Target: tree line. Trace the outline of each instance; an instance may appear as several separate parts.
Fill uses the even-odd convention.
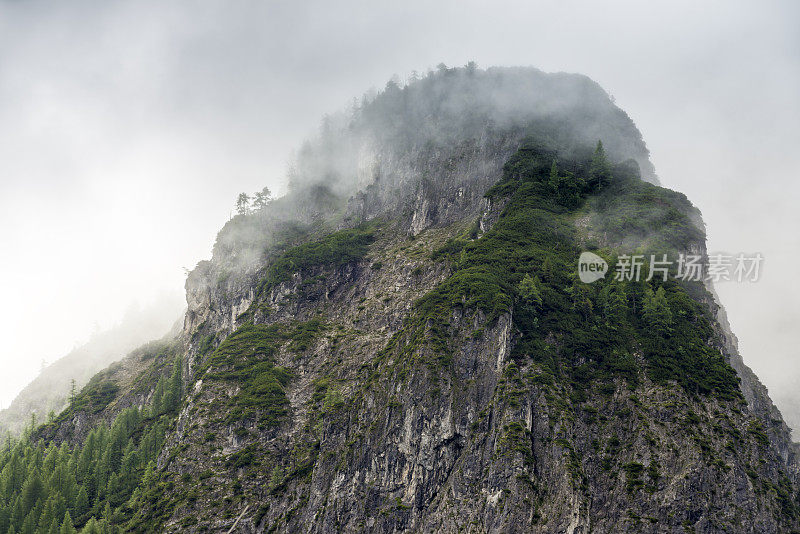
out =
[[[238,215],[247,215],[255,211],[259,211],[267,207],[272,200],[272,193],[268,187],[264,187],[261,191],[255,193],[251,196],[243,192],[237,197],[236,206],[236,211]]]
[[[132,510],[136,510],[143,491],[155,479],[156,461],[164,443],[167,429],[180,405],[182,360],[177,357],[169,377],[163,376],[158,381],[150,404],[142,408],[132,407],[121,411],[110,425],[101,424],[91,430],[82,444],[70,444],[65,441],[58,446],[35,439],[34,422],[16,443],[9,436],[0,451],[0,534],[114,534],[120,531]]]

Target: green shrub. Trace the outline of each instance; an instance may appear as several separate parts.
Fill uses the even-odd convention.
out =
[[[580,392],[595,381],[611,393],[617,390],[612,379],[622,377],[634,387],[641,371],[645,371],[653,381],[664,384],[674,380],[693,394],[712,394],[727,400],[739,398],[738,378],[718,349],[708,309],[697,300],[708,296],[700,283],[616,282],[611,275],[590,285],[577,280],[576,265],[581,250],[574,220],[586,199],[591,208],[607,214],[624,213],[628,206],[635,206],[642,226],[628,226],[613,218],[600,227],[623,241],[630,235],[658,235],[660,226],[667,223],[660,244],[684,249],[704,235],[691,221],[695,211],[684,196],[640,181],[627,166],[614,167],[606,181],[589,180],[590,161],[559,160],[555,174],[570,173],[575,177],[577,201],[564,202],[552,185],[555,151],[534,145],[521,148],[505,166],[503,179],[486,194],[491,198],[506,198],[505,208],[494,225],[478,239],[452,238],[432,254],[432,259],[451,262],[452,274],[415,303],[415,313],[387,349],[411,354],[424,343],[434,351],[433,366],[448,365],[451,360],[449,342],[454,308],[481,310],[490,324],[512,308],[515,327],[521,333],[511,357],[530,358],[541,364],[550,376],[564,378]],[[642,370],[631,355],[643,351],[646,362]]]
[[[225,463],[226,467],[233,469],[237,469],[249,466],[256,461],[257,453],[256,445],[248,445],[248,446],[228,456]]]
[[[327,267],[331,268],[362,260],[367,254],[369,245],[373,242],[377,226],[373,223],[363,225],[353,229],[344,230],[327,235],[318,240],[291,248],[275,258],[269,266],[264,277],[259,285],[259,295],[283,282],[290,280],[293,274],[314,267]]]

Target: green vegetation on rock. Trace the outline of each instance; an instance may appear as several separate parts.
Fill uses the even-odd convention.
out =
[[[434,253],[436,259],[449,259],[453,272],[440,284],[416,303],[416,315],[406,324],[412,333],[405,351],[425,340],[438,356],[439,363],[447,365],[452,312],[455,308],[480,310],[490,324],[504,313],[511,313],[519,338],[514,347],[513,358],[533,358],[552,378],[565,379],[580,389],[593,382],[621,377],[635,383],[639,374],[634,355],[643,354],[649,378],[659,383],[675,381],[693,394],[711,394],[727,400],[739,399],[738,378],[716,346],[709,310],[691,298],[689,292],[705,293],[700,284],[680,284],[674,281],[615,281],[612,274],[590,285],[577,279],[577,262],[581,249],[576,221],[588,204],[615,211],[607,206],[637,205],[638,211],[657,214],[639,220],[669,222],[664,239],[658,240],[659,250],[685,250],[703,236],[690,219],[694,211],[683,196],[641,181],[630,166],[605,167],[596,152],[591,162],[557,160],[557,152],[534,145],[521,148],[505,166],[503,179],[486,194],[495,201],[506,201],[502,214],[492,228],[478,239],[456,238]],[[565,196],[552,186],[553,178],[566,171],[570,188],[578,196]],[[626,223],[610,219],[605,228],[621,235],[628,230]],[[598,251],[612,260],[616,251]],[[653,231],[647,224],[634,230]]]
[[[315,241],[293,247],[278,256],[269,266],[266,273],[259,286],[259,294],[263,293],[283,282],[290,280],[292,275],[297,272],[314,267],[322,267],[335,268],[353,262],[361,260],[366,254],[369,246],[375,238],[376,224],[366,224],[356,228],[343,230],[327,235]]]
[[[274,356],[286,342],[291,350],[303,352],[327,327],[319,318],[304,322],[296,322],[288,325],[280,324],[266,326],[247,323],[228,336],[205,361],[198,371],[204,380],[229,382],[239,386],[239,392],[230,400],[231,408],[226,420],[233,421],[258,417],[261,426],[270,427],[277,425],[286,414],[288,403],[284,390],[293,375],[287,370],[274,364]]]

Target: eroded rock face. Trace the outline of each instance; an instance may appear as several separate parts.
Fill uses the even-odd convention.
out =
[[[715,346],[740,376],[742,397],[732,400],[689,392],[674,381],[651,381],[641,349],[632,353],[638,379],[630,382],[615,374],[601,387],[584,388],[564,376],[552,376],[533,358],[513,356],[524,336],[519,327],[516,301],[490,318],[463,293],[462,302],[437,318],[420,314],[418,302],[453,275],[460,257],[442,259],[437,253],[453,240],[473,243],[501,222],[510,200],[484,194],[504,177],[504,166],[525,141],[525,128],[483,126],[479,135],[439,144],[402,144],[402,150],[371,140],[372,153],[358,152],[357,169],[369,168],[370,185],[344,199],[336,191],[282,201],[269,212],[232,220],[220,234],[212,261],[201,263],[187,281],[188,310],[181,340],[186,395],[157,466],[169,485],[169,510],[149,502],[141,515],[161,518],[165,532],[539,532],[543,533],[654,532],[787,532],[797,527],[797,457],[787,429],[762,385],[742,362],[722,309],[709,297],[702,303],[714,313]],[[647,168],[646,149],[631,122],[583,78],[547,110],[593,101],[603,122],[588,130],[620,132],[612,144],[622,160],[631,157]],[[346,260],[291,262],[278,276],[270,270],[291,246],[321,239],[332,231],[366,227],[370,238],[366,253]],[[629,246],[630,240],[608,241],[591,213],[578,213],[570,223],[584,237],[601,241],[598,246]],[[545,350],[559,351],[559,337],[548,336]],[[684,245],[700,254],[706,247],[700,238]],[[288,229],[286,214],[303,230]],[[234,348],[239,335],[253,339]],[[694,208],[687,215],[702,224]]]
[[[570,387],[542,385],[535,364],[519,365],[508,359],[516,338],[510,313],[489,324],[479,312],[459,311],[448,320],[453,332],[452,361],[444,372],[425,363],[432,356],[424,346],[409,352],[387,349],[402,333],[415,301],[448,275],[448,266],[430,261],[430,252],[479,216],[488,231],[500,208],[477,196],[463,220],[437,219],[422,193],[413,200],[415,208],[430,215],[424,227],[415,228],[415,215],[393,224],[376,241],[363,261],[330,271],[316,270],[300,273],[262,297],[270,312],[254,316],[257,324],[284,324],[320,317],[332,328],[303,353],[284,346],[276,360],[296,376],[287,389],[290,416],[277,428],[263,429],[253,420],[225,421],[218,407],[238,391],[200,382],[185,408],[166,454],[180,446],[183,452],[161,467],[179,473],[213,472],[213,484],[194,506],[176,508],[166,528],[173,531],[193,530],[180,522],[196,509],[214,518],[200,523],[214,529],[225,529],[244,511],[234,531],[383,532],[681,532],[689,525],[698,532],[783,532],[793,520],[781,506],[781,491],[792,495],[797,472],[787,429],[759,382],[741,362],[721,310],[717,311],[726,354],[741,378],[746,404],[737,405],[688,395],[681,388],[651,383],[645,376],[634,390],[621,383],[612,392],[590,393],[577,410],[570,402]],[[237,326],[235,318],[255,292],[250,286],[231,298],[217,297],[217,326],[225,332]],[[321,381],[331,381],[346,404],[315,400]],[[232,469],[228,459],[249,448],[256,453],[256,464]],[[761,442],[753,425],[761,423],[768,441]],[[243,489],[233,494],[229,488],[238,481]]]

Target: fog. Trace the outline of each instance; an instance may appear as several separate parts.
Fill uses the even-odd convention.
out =
[[[581,72],[609,91],[641,130],[662,185],[684,192],[704,213],[711,251],[761,252],[765,258],[761,280],[751,284],[727,283],[718,287],[746,360],[784,406],[789,406],[800,376],[794,325],[800,321],[800,286],[793,273],[800,262],[798,152],[800,113],[800,9],[793,2],[615,2],[600,6],[593,2],[405,2],[387,6],[364,2],[117,2],[0,0],[0,279],[2,283],[0,404],[5,406],[38,372],[42,359],[52,361],[86,340],[95,329],[114,325],[134,301],[146,306],[166,294],[178,301],[187,270],[210,255],[216,232],[230,218],[238,192],[268,187],[278,194],[285,192],[287,166],[304,139],[318,131],[321,116],[343,109],[372,86],[381,88],[395,75],[401,80],[440,64],[532,65],[546,71]]]

